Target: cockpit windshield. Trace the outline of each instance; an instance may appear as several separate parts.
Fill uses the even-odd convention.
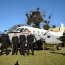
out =
[[[20,29],[22,28],[19,28],[15,31],[23,32],[24,30],[24,28]]]
[[[22,32],[29,32],[29,29],[25,28],[19,28],[15,31],[19,32],[17,31]]]
[[[20,32],[23,32],[24,30],[24,28],[20,29]]]

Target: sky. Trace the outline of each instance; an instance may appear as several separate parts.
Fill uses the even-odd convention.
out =
[[[58,28],[62,22],[63,23],[65,27],[65,0],[0,0],[0,31],[3,32],[3,31],[8,29],[12,27],[13,25],[20,24],[26,24],[27,19],[25,15],[27,12],[33,11],[37,9],[37,7],[39,7],[42,14],[43,14],[44,10],[46,12],[46,16],[51,15],[52,17],[50,22],[50,26],[51,25],[55,24]]]

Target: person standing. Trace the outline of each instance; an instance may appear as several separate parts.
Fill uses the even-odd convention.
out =
[[[33,34],[31,34],[30,30],[27,36],[27,38],[28,44],[27,42],[28,47],[27,45],[27,50],[28,50],[27,54],[28,56],[30,52],[30,48],[33,56],[34,55],[34,51],[33,44],[34,38],[35,38]]]
[[[6,31],[5,32],[2,36],[2,44],[1,49],[1,53],[2,55],[5,48],[5,52],[7,56],[8,54],[8,48],[7,50],[8,47],[9,37]]]
[[[18,50],[18,42],[19,40],[17,35],[16,34],[15,32],[13,38],[12,36],[12,40],[13,46],[12,55],[16,54],[17,56]]]
[[[21,55],[25,55],[25,48],[26,38],[23,32],[21,32],[19,37],[20,43],[20,53]]]

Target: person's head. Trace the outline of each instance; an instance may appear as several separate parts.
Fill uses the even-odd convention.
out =
[[[14,36],[18,35],[16,34],[18,33],[14,33]]]
[[[20,32],[20,35],[24,35],[24,33],[22,32]]]
[[[31,31],[29,31],[28,34],[31,35],[32,35]]]
[[[4,34],[7,34],[7,30],[6,31],[5,29]]]

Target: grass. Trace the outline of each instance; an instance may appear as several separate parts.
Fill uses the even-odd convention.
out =
[[[33,56],[30,54],[28,57],[27,55],[23,56],[18,53],[18,55],[12,55],[11,51],[10,53],[7,57],[5,54],[1,56],[0,57],[0,65],[13,65],[17,62],[15,61],[18,61],[19,65],[65,65],[65,54],[64,56],[65,52],[65,48],[60,49],[62,50],[51,51],[53,50],[35,50],[34,54],[35,52],[35,55]]]

